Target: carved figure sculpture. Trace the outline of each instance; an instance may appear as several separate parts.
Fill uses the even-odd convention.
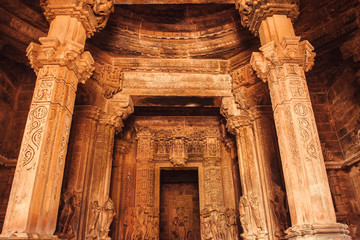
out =
[[[98,201],[94,201],[91,205],[91,211],[92,213],[89,219],[90,224],[91,223],[88,228],[88,233],[86,237],[86,239],[95,239],[99,237],[99,221],[101,209],[98,203]]]
[[[109,197],[107,201],[106,201],[102,210],[101,218],[101,222],[100,227],[101,225],[100,232],[100,239],[108,239],[108,235],[110,228],[110,226],[116,213],[113,202]]]
[[[227,223],[225,213],[224,211],[220,211],[219,213],[218,211],[219,218],[218,216],[218,221],[216,225],[217,225],[218,239],[225,240],[226,238],[227,227]]]
[[[125,231],[124,240],[131,240],[131,237],[133,233],[133,225],[135,220],[134,217],[134,208],[130,207],[125,210],[125,219],[124,223],[125,227],[124,226]]]
[[[247,199],[245,196],[241,196],[239,202],[239,210],[241,226],[242,226],[243,230],[244,233],[242,234],[246,235],[249,231],[248,223],[247,218],[249,221],[249,213],[248,215],[249,208]]]
[[[262,220],[260,216],[259,207],[259,202],[257,197],[253,195],[250,195],[249,202],[251,215],[255,223],[257,228],[261,231],[263,227],[262,222]]]
[[[287,211],[288,211],[285,206],[285,194],[284,192],[279,185],[274,182],[273,183],[272,193],[270,196],[270,200],[272,208],[273,214],[275,217],[275,234],[277,237],[281,237],[285,234],[283,232],[286,230],[287,226],[287,220],[286,222],[287,216]]]
[[[228,208],[226,211],[226,222],[227,226],[226,235],[226,240],[237,240],[238,238],[237,226],[236,219],[236,213],[234,209],[232,209]]]
[[[59,222],[59,235],[69,235],[73,234],[73,229],[72,224],[75,214],[75,209],[77,205],[76,202],[76,197],[75,195],[70,193],[71,192],[65,192],[63,195],[63,207],[60,215]]]

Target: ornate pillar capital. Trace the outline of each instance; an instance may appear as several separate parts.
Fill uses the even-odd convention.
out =
[[[118,116],[121,117],[122,120],[124,120],[130,116],[134,111],[134,105],[132,99],[129,95],[125,95],[117,94],[112,98],[108,100],[108,112]]]
[[[83,26],[86,31],[86,34],[89,39],[95,32],[103,29],[105,27],[110,15],[114,10],[114,4],[112,0],[65,0],[61,1],[55,0],[41,0],[40,4],[44,10],[44,14],[48,21],[51,22],[58,16],[70,16],[77,19]]]
[[[54,37],[44,37],[39,39],[41,43],[41,45],[34,43],[30,43],[27,49],[27,55],[30,61],[31,66],[37,74],[40,69],[47,65],[56,65],[61,67],[64,66],[73,71],[77,77],[79,81],[83,83],[91,76],[94,69],[94,61],[91,55],[88,51],[83,52],[83,45],[79,43],[69,40],[65,44],[61,45],[59,40]]]
[[[299,0],[236,0],[235,4],[240,13],[242,25],[247,28],[253,33],[257,36],[261,24],[263,20],[274,15],[284,15],[293,20],[296,19],[299,13],[298,4],[299,6]]]
[[[292,75],[300,75],[300,72],[295,68],[291,66],[296,65],[300,67],[306,72],[310,70],[314,64],[316,54],[313,52],[314,48],[307,40],[300,42],[300,37],[292,36],[294,37],[284,37],[281,43],[273,41],[266,44],[260,48],[261,53],[259,52],[253,52],[250,62],[257,74],[263,81],[267,81],[270,73],[270,71],[282,66],[288,66],[278,73],[275,73],[278,77]]]
[[[252,122],[260,116],[255,108],[249,108],[245,110],[244,109],[240,109],[239,105],[235,102],[235,98],[233,97],[226,97],[228,98],[223,98],[222,104],[220,110],[221,114],[225,117],[227,121],[226,126],[229,132],[235,135],[237,131],[241,128],[245,126],[250,126],[254,123]]]
[[[114,95],[122,90],[122,84],[124,79],[124,75],[122,69],[113,65],[105,64],[101,65],[96,65],[95,70],[93,77],[94,79],[98,81],[99,85],[103,88],[103,95],[104,97],[109,99],[113,97]]]

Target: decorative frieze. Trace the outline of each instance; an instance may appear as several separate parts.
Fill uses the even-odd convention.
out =
[[[238,230],[236,220],[238,216],[235,209],[230,208],[224,209],[220,208],[218,209],[206,208],[201,211],[201,231],[202,239],[207,240],[215,240],[230,239],[235,240],[239,239],[238,236]]]

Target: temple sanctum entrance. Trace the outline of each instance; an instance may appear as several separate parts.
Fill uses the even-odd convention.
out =
[[[198,174],[197,170],[161,170],[160,179],[160,240],[200,240],[200,220],[199,199],[198,178]]]

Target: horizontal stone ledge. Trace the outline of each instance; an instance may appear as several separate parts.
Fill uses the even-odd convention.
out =
[[[356,156],[344,161],[326,161],[325,164],[327,170],[337,170],[346,169],[355,165],[359,163],[360,161],[360,156]]]
[[[114,3],[117,4],[207,4],[211,3],[222,4],[235,4],[235,0],[152,0],[148,1],[136,0],[115,0]]]

